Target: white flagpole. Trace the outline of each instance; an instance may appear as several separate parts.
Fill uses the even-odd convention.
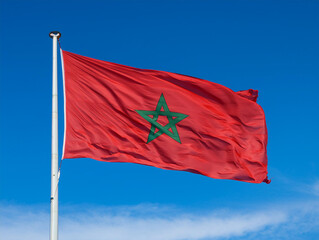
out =
[[[56,31],[52,31],[49,35],[53,40],[53,60],[52,83],[52,126],[51,159],[51,201],[50,206],[51,204],[50,217],[50,240],[58,240],[58,182],[59,178],[58,174],[58,95],[57,72],[57,40],[62,35]]]

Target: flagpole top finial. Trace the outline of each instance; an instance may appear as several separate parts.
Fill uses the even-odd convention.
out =
[[[52,32],[51,31],[49,35],[52,39],[55,35],[58,39],[61,37],[61,33],[57,31],[53,31]]]

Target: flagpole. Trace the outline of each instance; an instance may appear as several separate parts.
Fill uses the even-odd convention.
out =
[[[50,217],[50,240],[58,240],[58,176],[58,117],[58,95],[57,72],[57,41],[61,36],[60,32],[54,31],[48,35],[53,39],[53,48],[52,83],[52,128],[51,151],[51,184]]]

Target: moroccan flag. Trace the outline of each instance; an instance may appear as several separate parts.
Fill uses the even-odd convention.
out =
[[[140,69],[90,58],[63,51],[65,95],[65,109],[66,119],[63,158],[89,158],[109,162],[129,162],[152,166],[164,169],[188,171],[220,179],[230,179],[254,183],[269,182],[267,178],[267,157],[266,153],[267,135],[264,112],[256,102],[258,91],[254,90],[235,92],[221,85],[209,81],[170,72]]]

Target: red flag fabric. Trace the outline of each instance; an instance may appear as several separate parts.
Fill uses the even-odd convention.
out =
[[[269,182],[267,178],[267,157],[266,153],[267,135],[264,112],[256,102],[258,91],[254,90],[235,92],[219,84],[197,78],[169,72],[140,69],[90,58],[63,51],[65,95],[65,132],[63,158],[89,158],[109,162],[129,162],[152,166],[164,169],[188,171],[219,179],[230,179],[254,183]]]

